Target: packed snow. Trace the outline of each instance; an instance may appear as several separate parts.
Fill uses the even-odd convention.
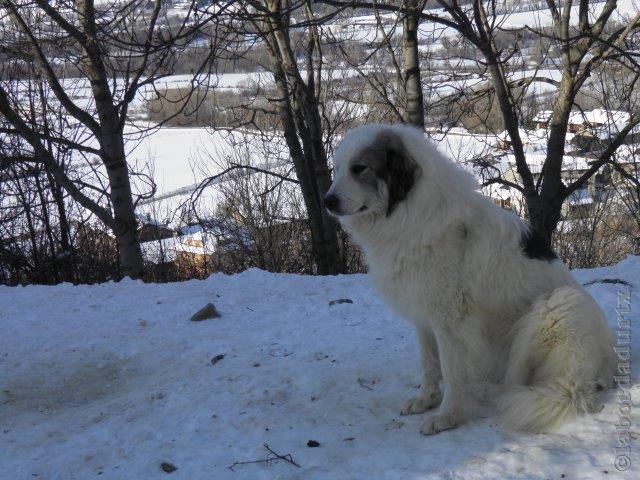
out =
[[[605,409],[597,415],[584,417],[552,434],[526,435],[504,430],[492,416],[428,438],[419,434],[420,415],[400,417],[400,405],[415,392],[419,381],[418,353],[411,326],[394,317],[378,299],[364,275],[321,277],[274,274],[254,269],[235,275],[215,274],[206,280],[169,284],[146,284],[133,280],[90,286],[58,286],[0,287],[0,425],[0,477],[10,479],[166,478],[199,479],[456,479],[639,478],[638,384],[633,389],[631,468],[622,474],[614,466],[620,401],[612,389]],[[631,312],[640,308],[640,257],[630,257],[615,267],[577,271],[575,275],[590,291],[597,297],[615,328],[618,291],[629,290],[623,283],[601,283],[605,280],[632,284]],[[632,322],[632,379],[638,383],[639,331],[636,314]],[[196,322],[189,317],[209,302],[214,303],[222,317]],[[293,461],[273,460],[265,446]]]

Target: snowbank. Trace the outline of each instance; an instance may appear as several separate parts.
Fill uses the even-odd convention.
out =
[[[400,404],[415,392],[419,381],[418,353],[411,327],[391,315],[372,292],[365,276],[307,277],[250,270],[234,276],[214,275],[209,280],[157,285],[131,281],[90,286],[0,288],[0,478],[86,479],[95,477],[117,479],[239,479],[515,479],[578,478],[583,479],[638,478],[640,446],[634,439],[631,470],[619,474],[613,465],[619,402],[613,389],[605,409],[595,416],[585,417],[554,434],[526,436],[502,430],[494,418],[485,418],[429,438],[418,433],[421,416],[399,417]],[[640,311],[640,257],[631,257],[615,267],[574,272],[581,283],[610,279],[632,283],[631,310]],[[627,288],[621,283],[593,283],[588,287],[603,306],[612,325],[616,324],[617,293]],[[191,315],[212,301],[223,317],[201,322],[188,321]],[[637,316],[633,317],[632,349],[633,379],[638,383],[639,332]],[[264,443],[281,455],[289,454],[298,467],[285,461],[232,464],[268,458]],[[172,474],[163,471],[162,463],[178,467]],[[636,419],[630,429],[636,439],[639,427]],[[354,301],[329,305],[330,301],[345,298]],[[307,447],[308,440],[320,442],[318,448]],[[632,388],[638,410],[638,386]]]

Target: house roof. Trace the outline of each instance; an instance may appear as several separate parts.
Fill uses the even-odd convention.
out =
[[[533,120],[535,122],[548,122],[550,119],[553,113],[553,111],[549,110],[544,110],[537,113]]]
[[[545,129],[538,129],[530,130],[519,128],[519,134],[523,144],[525,151],[529,154],[544,153],[546,150],[548,138],[548,131]],[[506,130],[496,136],[499,142],[511,143],[510,136]],[[575,134],[567,131],[566,138],[567,143],[574,138]]]
[[[574,110],[570,114],[568,122],[569,125],[585,127],[588,135],[602,139],[608,138],[620,131],[629,123],[631,116],[629,112],[616,110],[596,109],[585,111]],[[543,110],[534,116],[534,122],[539,123],[545,123],[549,121],[553,113],[551,110]],[[640,126],[635,126],[631,133],[640,133]]]
[[[252,241],[249,233],[239,225],[231,225],[228,221],[212,220],[207,225],[206,229],[199,225],[193,225],[182,228],[179,234],[173,237],[141,243],[141,248],[146,261],[156,264],[175,261],[179,252],[199,255],[210,255],[216,252],[231,251],[243,245],[250,245]]]
[[[538,129],[530,130],[519,128],[518,131],[523,143],[538,143],[542,141],[546,141],[548,135],[546,129]],[[510,137],[508,131],[506,130],[496,135],[498,141],[510,141]]]
[[[590,162],[594,160],[586,157],[565,155],[563,160],[562,169],[563,172],[586,170],[590,166]],[[541,173],[546,158],[546,154],[542,153],[540,154],[528,154],[526,158],[527,163],[532,173],[537,174]],[[506,155],[506,158],[512,168],[515,168],[516,163],[515,159],[515,155],[511,154]]]

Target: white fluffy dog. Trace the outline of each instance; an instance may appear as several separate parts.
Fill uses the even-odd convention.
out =
[[[472,406],[487,402],[487,397],[498,395],[497,407],[510,427],[527,431],[548,431],[572,416],[601,409],[604,390],[613,383],[614,354],[613,336],[598,305],[576,281],[544,240],[515,215],[500,208],[478,193],[473,177],[438,152],[417,129],[400,125],[369,125],[348,132],[334,154],[334,181],[325,198],[325,205],[363,249],[374,284],[391,308],[416,325],[424,374],[419,394],[404,405],[402,414],[428,413],[420,428],[426,435],[453,428],[478,413]]]

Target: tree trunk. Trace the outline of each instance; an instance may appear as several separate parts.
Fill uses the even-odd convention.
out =
[[[46,165],[45,166],[47,177],[58,213],[60,233],[60,244],[64,257],[60,260],[62,277],[63,281],[69,282],[73,282],[75,277],[73,262],[71,239],[71,231],[64,201],[64,196],[62,189],[54,179]]]
[[[110,187],[110,199],[112,204],[114,219],[113,232],[115,236],[119,254],[119,262],[123,275],[133,278],[140,278],[144,273],[144,265],[137,230],[137,226],[129,179],[127,166],[108,171]]]
[[[105,64],[104,52],[100,51],[95,7],[93,2],[86,0],[77,0],[77,9],[81,16],[81,24],[83,32],[86,37],[83,47],[85,52],[84,61],[85,73],[90,80],[92,91],[96,106],[96,111],[99,121],[101,158],[106,169],[109,182],[109,195],[113,212],[113,223],[112,228],[118,248],[119,262],[123,275],[133,278],[140,278],[145,271],[137,231],[137,224],[124,145],[123,128],[127,108],[123,109],[121,119],[118,107],[110,88],[108,70]]]
[[[307,213],[312,245],[312,255],[317,269],[317,273],[323,275],[340,273],[342,270],[337,239],[337,228],[334,221],[329,218],[322,204],[322,196],[328,190],[331,181],[326,168],[326,174],[317,175],[317,170],[314,166],[314,161],[306,156],[299,139],[286,81],[282,68],[276,65],[276,71],[274,76],[279,98],[279,111],[283,126],[284,137],[293,162],[296,175],[299,181]]]
[[[43,260],[49,258],[45,263],[45,267],[52,267],[50,272],[44,271],[45,275],[49,276],[49,274],[53,277],[46,279],[58,284],[60,277],[57,266],[55,261],[57,253],[56,245],[51,224],[48,203],[44,189],[40,180],[40,176],[42,172],[38,170],[34,175],[34,182],[40,205],[43,226],[42,228],[48,243],[49,251],[49,255],[46,254],[46,249],[42,248]]]
[[[107,172],[110,190],[110,199],[113,212],[113,223],[111,227],[117,242],[119,256],[119,263],[123,275],[133,278],[140,278],[144,273],[144,265],[138,236],[137,225],[128,168],[122,135],[117,133],[110,137],[103,136],[102,147],[102,156]]]
[[[567,195],[565,186],[562,181],[562,167],[565,151],[568,123],[575,97],[574,77],[571,71],[565,69],[553,110],[549,126],[549,137],[547,143],[547,153],[544,165],[541,173],[543,177],[538,202],[533,204],[533,208],[529,207],[531,224],[547,241],[551,242],[551,237],[561,218],[562,205]]]
[[[404,65],[402,75],[405,99],[405,104],[404,121],[422,129],[424,128],[424,104],[421,80],[418,47],[419,6],[419,0],[409,0],[404,3],[411,12],[406,14],[403,19],[403,40],[402,45]]]
[[[314,89],[305,84],[300,73],[290,42],[285,15],[280,9],[280,4],[269,1],[268,5],[272,13],[269,24],[273,31],[268,34],[270,50],[274,66],[274,76],[279,96],[279,111],[283,124],[284,134],[301,188],[307,212],[312,239],[312,253],[318,274],[324,275],[340,273],[343,269],[336,224],[324,208],[323,199],[331,184],[331,177],[322,136],[322,124]]]

